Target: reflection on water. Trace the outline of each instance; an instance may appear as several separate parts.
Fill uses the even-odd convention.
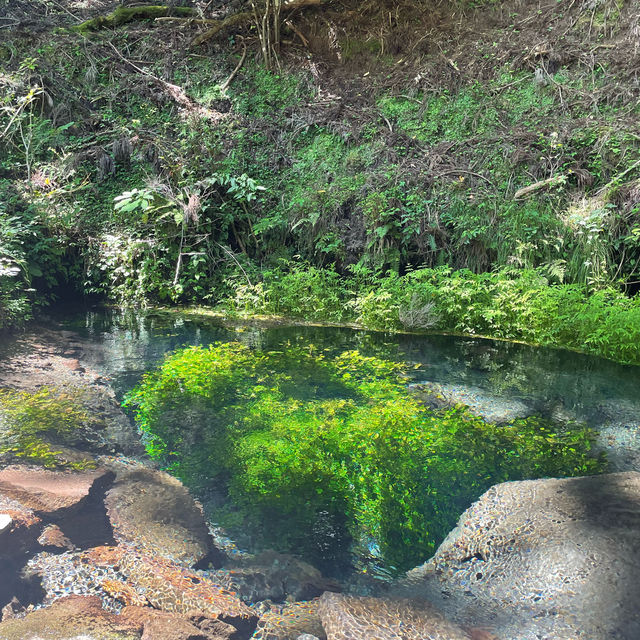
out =
[[[640,367],[620,365],[603,359],[558,349],[536,348],[507,342],[439,335],[398,335],[336,327],[247,325],[238,327],[224,326],[221,320],[157,312],[137,313],[108,310],[89,310],[52,318],[60,327],[80,335],[86,343],[87,356],[94,368],[111,377],[117,393],[122,394],[136,384],[143,372],[158,363],[165,353],[184,345],[205,345],[213,342],[235,340],[259,349],[279,349],[289,343],[305,344],[310,343],[334,353],[357,348],[365,354],[403,361],[420,366],[409,371],[414,382],[430,381],[445,384],[451,392],[472,390],[485,395],[499,405],[501,399],[523,402],[534,413],[558,418],[583,420],[595,428],[614,423],[634,436],[640,417]]]

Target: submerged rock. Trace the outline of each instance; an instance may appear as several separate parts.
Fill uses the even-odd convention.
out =
[[[206,560],[219,567],[225,555],[214,548],[202,511],[184,486],[179,480],[161,471],[138,467],[119,475],[113,487],[107,493],[105,502],[116,540],[122,543],[135,545],[143,552],[162,555],[187,566]]]
[[[640,473],[629,472],[590,477],[509,482],[494,486],[462,515],[457,526],[448,536],[430,561],[408,573],[405,581],[394,589],[394,594],[423,597],[435,602],[456,622],[490,627],[501,640],[537,640],[541,638],[599,640],[638,640],[640,632]]]
[[[320,571],[308,563],[294,556],[273,551],[265,551],[255,556],[238,559],[233,565],[219,571],[211,572],[212,577],[236,592],[247,602],[255,602],[267,600],[276,602],[310,600],[321,595],[325,591],[341,591],[340,585],[333,580],[325,578]]]
[[[109,485],[114,477],[112,472],[102,469],[90,472],[65,473],[35,468],[17,467],[0,470],[0,494],[17,502],[41,516],[52,518],[60,517],[68,514],[70,510],[79,508],[88,497],[92,490]]]
[[[261,616],[256,631],[252,637],[256,640],[297,640],[311,638],[315,638],[319,640],[326,640],[326,636],[319,613],[319,600],[315,599],[311,601],[291,603],[283,606],[274,605]]]
[[[472,636],[460,627],[449,621],[428,602],[412,599],[398,599],[348,596],[334,593],[326,593],[320,598],[319,613],[328,640],[472,640]]]
[[[489,422],[500,424],[508,423],[520,418],[525,418],[533,414],[533,409],[520,400],[493,394],[478,387],[456,384],[449,384],[433,382],[426,382],[410,385],[409,390],[421,401],[432,408],[439,409],[450,408],[461,404],[466,406],[471,414],[480,417]]]
[[[50,607],[31,612],[23,618],[10,619],[0,623],[0,640],[76,640],[80,638],[95,640],[140,640],[142,628],[120,617],[103,610],[99,600],[94,597],[69,596],[56,602]]]
[[[0,624],[0,640],[128,640],[245,640],[249,635],[240,633],[233,627],[213,618],[197,615],[187,618],[149,608],[134,607],[126,607],[120,616],[104,610],[98,598],[90,596],[69,596],[57,601],[49,607],[28,613],[25,617],[8,619]]]
[[[194,612],[219,619],[249,636],[255,628],[258,616],[235,595],[221,585],[210,580],[199,572],[189,570],[165,558],[145,555],[136,548],[121,545],[116,547],[96,547],[83,552],[54,555],[42,554],[30,563],[30,569],[41,577],[46,593],[46,601],[50,602],[70,593],[81,595],[98,595],[103,604],[112,611],[119,612],[126,606],[149,605],[156,609],[184,616]]]

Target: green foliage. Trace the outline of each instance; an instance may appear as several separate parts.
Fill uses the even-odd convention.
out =
[[[289,73],[275,73],[255,64],[246,66],[243,75],[243,80],[238,91],[233,84],[229,91],[230,96],[239,113],[259,118],[269,117],[274,115],[278,118],[284,109],[298,104],[303,100],[312,97],[307,78],[303,74]]]
[[[319,518],[331,522],[339,541],[349,535],[362,550],[376,544],[386,564],[405,569],[431,555],[468,504],[495,482],[533,477],[582,475],[603,470],[603,462],[591,457],[591,433],[577,425],[559,430],[538,419],[519,420],[508,426],[490,425],[459,408],[437,413],[424,407],[404,389],[401,365],[349,351],[331,359],[312,348],[256,353],[234,342],[206,348],[192,347],[170,354],[160,369],[148,374],[127,399],[147,440],[147,450],[191,484],[223,482],[251,527],[260,530],[267,544],[313,552]]]
[[[351,321],[370,329],[391,330],[431,330],[525,341],[536,344],[569,348],[627,363],[640,364],[640,298],[631,299],[613,288],[594,291],[583,285],[553,284],[537,270],[506,270],[477,274],[467,270],[453,270],[449,267],[419,269],[400,276],[393,272],[383,275],[362,267],[354,269],[352,277],[342,277],[333,270],[320,270],[304,265],[293,265],[265,272],[263,281],[251,286],[239,286],[225,304],[231,313],[266,313],[328,321]]]
[[[79,461],[69,461],[58,447],[62,444],[72,442],[77,431],[89,421],[89,415],[83,406],[81,397],[76,393],[72,393],[53,388],[43,387],[32,393],[20,391],[0,390],[0,454],[49,468],[85,469],[95,465],[87,460]]]

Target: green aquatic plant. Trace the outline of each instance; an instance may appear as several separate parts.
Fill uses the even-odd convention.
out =
[[[505,425],[489,424],[460,407],[440,412],[429,409],[407,391],[402,365],[352,351],[333,357],[314,348],[291,347],[279,352],[259,352],[237,343],[185,348],[169,355],[160,368],[147,374],[126,399],[146,439],[148,452],[193,487],[225,486],[235,508],[227,511],[239,530],[258,532],[265,544],[325,558],[350,540],[360,550],[376,548],[387,566],[406,568],[432,554],[464,509],[493,483],[535,477],[585,475],[603,470],[605,461],[592,455],[592,432],[578,425],[560,429],[535,417]]]
[[[79,429],[89,421],[89,415],[84,407],[79,393],[66,391],[50,387],[42,387],[34,392],[0,389],[0,454],[23,461],[41,465],[47,468],[65,467],[75,469],[83,469],[95,466],[90,460],[68,460],[61,448],[70,443]]]

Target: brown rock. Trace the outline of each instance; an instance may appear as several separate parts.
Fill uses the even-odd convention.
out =
[[[123,610],[121,616],[134,625],[138,625],[143,628],[141,640],[239,640],[248,637],[240,635],[234,627],[219,620],[201,616],[195,616],[190,619],[173,614],[144,607],[129,606]]]
[[[206,617],[215,618],[231,625],[247,636],[251,635],[257,623],[257,615],[233,593],[199,573],[187,569],[165,558],[142,554],[138,548],[121,546],[115,547],[98,547],[74,554],[65,554],[64,558],[71,566],[85,575],[104,576],[106,570],[116,570],[121,578],[117,580],[100,580],[98,586],[111,598],[123,603],[141,602],[142,596],[155,609],[184,616],[197,613]]]
[[[241,559],[232,567],[216,572],[216,579],[240,594],[244,600],[253,602],[268,600],[276,602],[310,600],[319,596],[325,591],[340,591],[340,585],[334,581],[324,577],[318,569],[294,556],[273,551],[265,551],[251,558]]]
[[[186,488],[177,479],[162,472],[141,467],[121,475],[107,494],[105,502],[116,540],[122,543],[135,545],[143,551],[153,555],[162,555],[187,566],[191,566],[206,558],[218,566],[224,556],[214,549],[202,512]]]
[[[48,525],[43,530],[41,534],[38,538],[38,543],[44,547],[51,547],[51,546],[63,549],[73,550],[74,546],[57,525]]]
[[[38,515],[45,515],[49,517],[56,517],[72,509],[79,507],[96,485],[108,485],[113,477],[113,473],[104,469],[97,470],[92,472],[70,473],[57,472],[31,468],[14,467],[0,471],[0,494],[18,502]]]
[[[10,619],[0,623],[0,640],[68,640],[86,637],[92,640],[140,640],[142,631],[141,626],[102,609],[99,598],[95,597],[70,596],[59,600],[49,607],[32,612],[20,619]]]
[[[86,372],[84,368],[80,363],[78,359],[74,358],[64,358],[61,362],[63,366],[67,367],[70,371],[76,371],[81,373]]]

